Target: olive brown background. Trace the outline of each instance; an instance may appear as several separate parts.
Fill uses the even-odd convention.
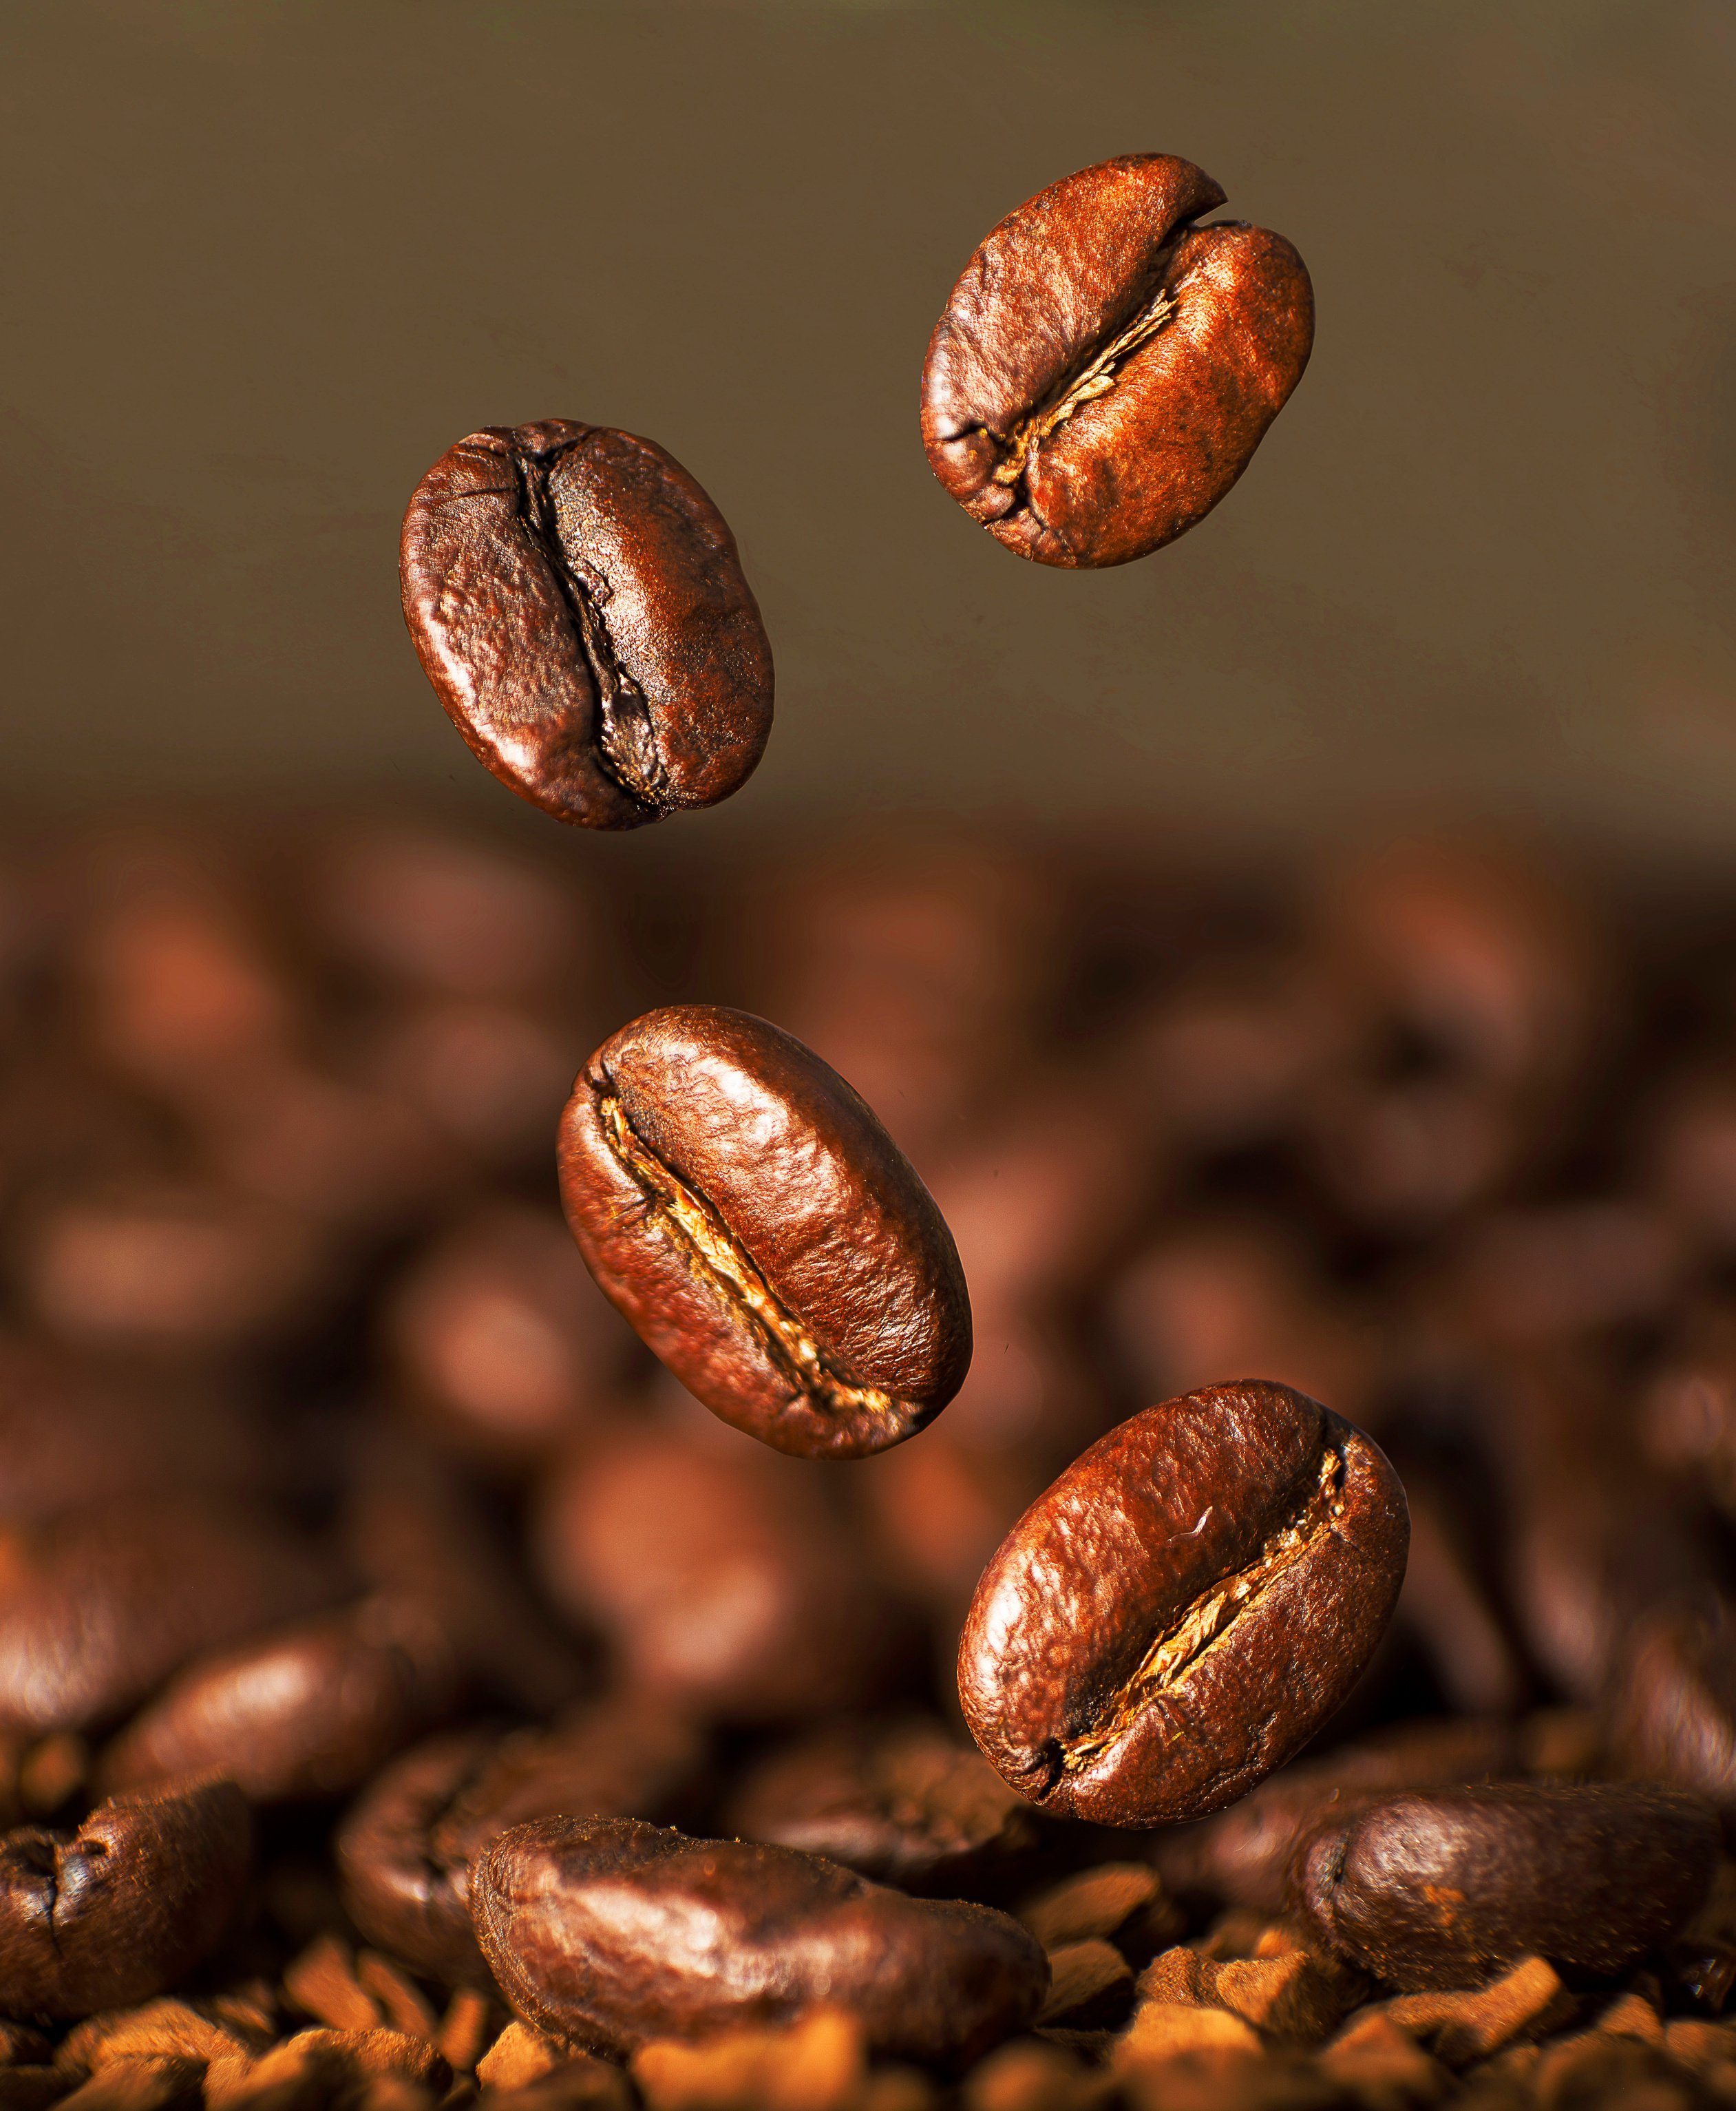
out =
[[[1729,620],[1736,508],[1736,13],[1688,0],[1390,6],[1388,0],[955,5],[576,3],[576,0],[7,0],[0,15],[4,193],[6,804],[15,811],[161,791],[298,801],[339,788],[390,805],[433,795],[491,812],[514,803],[471,763],[417,671],[397,606],[396,524],[421,470],[472,426],[565,414],[652,434],[700,477],[737,529],[780,663],[779,722],[761,772],[731,808],[672,825],[719,848],[748,830],[845,813],[957,813],[1114,823],[1240,852],[1453,813],[1663,860],[1726,863],[1736,837],[1736,649]],[[976,240],[1045,182],[1117,151],[1184,153],[1225,184],[1229,208],[1292,238],[1312,269],[1321,317],[1313,366],[1236,492],[1200,529],[1149,561],[1097,576],[1022,565],[972,527],[930,478],[916,434],[917,376],[934,313]]]

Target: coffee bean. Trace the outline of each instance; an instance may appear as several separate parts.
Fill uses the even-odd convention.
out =
[[[324,1595],[325,1578],[316,1564],[267,1521],[229,1504],[221,1508],[158,1496],[147,1506],[100,1505],[6,1550],[11,1584],[0,1602],[0,1722],[39,1732],[87,1728],[111,1722],[195,1655],[302,1611]]]
[[[958,1662],[961,1705],[977,1741],[1009,1783],[1045,1809],[1113,1824],[1138,1827],[1199,1817],[1232,1802],[1294,1752],[1335,1709],[1365,1667],[1391,1613],[1402,1581],[1408,1530],[1403,1489],[1379,1448],[1339,1418],[1289,1387],[1258,1381],[1212,1388],[1142,1411],[1090,1447],[1025,1514],[984,1572],[965,1626]]]
[[[560,1128],[560,1163],[563,1200],[581,1252],[596,1281],[682,1383],[723,1419],[782,1450],[813,1456],[854,1458],[882,1450],[921,1429],[957,1391],[970,1362],[968,1296],[951,1237],[926,1187],[863,1101],[814,1052],[767,1022],[724,1008],[687,1005],[647,1013],[598,1049],[577,1083]]]
[[[116,1798],[97,1807],[73,1835],[25,1827],[0,1840],[0,2012],[43,2022],[66,2020],[138,2001],[161,1991],[209,1952],[234,1913],[247,1872],[252,1837],[246,1803],[233,1783],[216,1781],[168,1791]]]
[[[642,825],[681,809],[711,806],[739,788],[757,764],[770,729],[773,682],[771,654],[727,525],[693,477],[655,443],[623,432],[558,420],[476,432],[457,443],[422,479],[404,516],[400,570],[406,620],[424,670],[460,733],[487,769],[522,796],[563,820],[616,830]]]
[[[696,1769],[703,1746],[691,1727],[655,1704],[628,1696],[593,1703],[549,1730],[528,1730],[505,1735],[480,1728],[433,1738],[396,1761],[360,1800],[335,1841],[347,1909],[361,1931],[419,1970],[454,1982],[487,1985],[487,1972],[476,1944],[469,1907],[469,1875],[474,1861],[504,1829],[528,1818],[555,1814],[661,1816]]]
[[[631,1431],[582,1448],[545,1482],[534,1528],[545,1587],[578,1625],[601,1631],[610,1644],[622,1681],[705,1720],[748,1723],[798,1719],[858,1703],[881,1677],[894,1618],[818,1469],[729,1439],[720,1448],[709,1422],[696,1436],[654,1428]]]
[[[1202,520],[1236,481],[1305,368],[1312,342],[1312,290],[1302,259],[1283,238],[1240,222],[1194,223],[1226,195],[1203,170],[1173,156],[1122,155],[1057,182],[1016,210],[985,238],[954,288],[930,342],[922,381],[922,434],[931,465],[945,488],[1007,548],[1041,562],[1070,568],[1119,565],[1154,551]]]
[[[224,1775],[258,1804],[332,1796],[351,1791],[449,1706],[455,1695],[456,1668],[450,1641],[424,1608],[414,1602],[382,1597],[345,1612],[284,1628],[188,1667],[111,1744],[100,1764],[100,1778],[109,1789],[143,1786],[181,1776]]]
[[[655,2037],[702,2037],[734,2026],[786,2022],[822,2000],[854,2015],[872,2050],[943,2063],[965,2061],[1033,2019],[1048,1986],[1047,1964],[1034,1941],[1009,1917],[976,1905],[911,1900],[814,1856],[774,1846],[699,1840],[631,1821],[551,1818],[528,1822],[501,1836],[472,1873],[472,1911],[483,1951],[514,2008],[550,2034],[621,2054]]]
[[[1699,1799],[1662,1788],[1598,1784],[1501,1784],[1388,1798],[1315,1836],[1299,1876],[1299,1899],[1321,1935],[1334,1947],[1390,1983],[1409,1990],[1475,1985],[1523,1954],[1536,1953],[1563,1968],[1611,1973],[1666,1941],[1690,1918],[1708,1890],[1718,1850],[1718,1826]]]
[[[1036,1829],[1031,1814],[976,1752],[955,1742],[935,1723],[899,1724],[874,1736],[858,1729],[823,1732],[773,1753],[751,1772],[729,1806],[727,1828],[737,1836],[814,1853],[906,1891],[937,1896],[963,1896],[982,1878],[1012,1869],[1036,1845]]]
[[[1611,1751],[1627,1772],[1666,1781],[1703,1795],[1720,1810],[1728,1829],[1736,1822],[1736,1618],[1723,1595],[1710,1591],[1702,1596],[1661,1605],[1638,1622],[1629,1632],[1607,1705]]]

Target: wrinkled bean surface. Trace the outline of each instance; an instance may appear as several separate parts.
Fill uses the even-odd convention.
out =
[[[1335,1709],[1367,1664],[1393,1609],[1403,1572],[1408,1529],[1403,1491],[1385,1456],[1365,1436],[1306,1396],[1280,1385],[1255,1382],[1215,1387],[1143,1410],[1089,1448],[1023,1515],[984,1572],[964,1628],[959,1659],[960,1702],[976,1740],[1009,1783],[1046,1809],[1113,1824],[1139,1827],[1200,1817],[1232,1801],[1293,1754]]]
[[[576,1084],[560,1128],[560,1164],[563,1201],[581,1251],[596,1280],[684,1385],[724,1420],[790,1453],[850,1459],[885,1449],[919,1430],[957,1392],[970,1360],[968,1296],[950,1233],[916,1173],[861,1098],[809,1048],[760,1019],[720,1007],[686,1005],[652,1012],[628,1025],[596,1051]]]
[[[401,573],[405,617],[425,672],[470,748],[501,781],[560,819],[614,830],[641,826],[680,809],[710,806],[739,788],[758,762],[770,729],[773,685],[771,653],[728,527],[694,478],[655,443],[617,430],[555,420],[472,433],[447,452],[418,484],[402,524]]]
[[[550,2033],[618,2054],[656,2037],[702,2037],[734,2024],[787,2022],[821,2000],[850,2011],[876,2050],[942,2064],[969,2059],[1033,2019],[1048,1986],[1048,1968],[1036,1943],[1010,1918],[979,1905],[919,1900],[874,1884],[819,1857],[768,1845],[698,1840],[632,1821],[551,1818],[528,1822],[501,1835],[472,1873],[472,1909],[482,1950],[514,2008]]]
[[[1611,1973],[1663,1942],[1689,1918],[1707,1893],[1717,1855],[1718,1830],[1709,1809],[1695,1796],[1652,1786],[1603,1784],[1499,1784],[1386,1799],[1315,1836],[1299,1877],[1300,1902],[1329,1944],[1395,1986],[1415,1989],[1472,1985],[1527,1953],[1590,1973]]]
[[[1306,268],[1283,238],[1239,222],[1194,223],[1224,202],[1224,192],[1199,169],[1172,156],[1122,156],[1060,180],[1016,210],[985,238],[954,289],[931,339],[922,379],[922,432],[931,464],[944,487],[1005,547],[1031,559],[1062,567],[1112,566],[1147,554],[1194,526],[1230,490],[1303,373],[1312,343],[1312,293]]]

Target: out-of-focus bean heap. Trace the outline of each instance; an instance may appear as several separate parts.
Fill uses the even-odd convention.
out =
[[[1736,913],[1641,916],[1472,844],[1410,844],[1269,887],[1190,876],[1134,852],[904,835],[664,869],[653,892],[624,890],[592,846],[548,857],[428,826],[338,819],[250,829],[106,824],[6,854],[0,881],[0,2108],[487,2104],[687,2111],[1073,2111],[1081,2107],[1736,2104],[1736,1864],[1682,1888],[1691,1805],[1622,1790],[1551,1800],[1564,1782],[1664,1782],[1736,1815]],[[1374,1432],[1409,1491],[1414,1541],[1398,1619],[1369,1676],[1312,1751],[1217,1818],[1120,1835],[1042,1817],[1000,1785],[959,1726],[950,1660],[971,1588],[1009,1524],[1086,1443],[1151,1401],[1246,1376],[1293,1383]],[[761,1011],[809,1043],[865,1095],[928,1182],[958,1239],[977,1318],[976,1364],[958,1400],[913,1442],[851,1465],[786,1459],[716,1422],[654,1364],[585,1276],[555,1205],[551,1137],[573,1069],[599,1038],[646,1006],[693,997]],[[723,2032],[619,2026],[601,2052],[514,2020],[478,1947],[467,1895],[505,1827],[550,1819],[634,1818],[823,1855],[922,1901],[977,1900],[1014,1915],[1049,1960],[1041,2009],[981,1995],[951,2040],[934,1985],[899,1994],[900,1950],[954,1924],[878,1893],[873,1998],[807,1963],[808,1863],[777,1863],[786,1974]],[[1463,1958],[1379,1915],[1384,1827],[1466,1893]],[[1484,1827],[1544,1846],[1476,1859]]]

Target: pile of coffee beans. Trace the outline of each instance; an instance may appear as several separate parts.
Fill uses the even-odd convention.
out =
[[[1736,2102],[1736,1870],[1720,1844],[1736,1809],[1736,911],[1568,889],[1491,844],[1412,842],[1271,885],[1090,846],[890,831],[716,863],[682,847],[629,891],[588,851],[343,815],[237,827],[187,815],[95,824],[5,852],[0,897],[0,2104],[421,2111],[473,2100],[532,2111],[1086,2111],[1086,2107],[1684,2106]]]

